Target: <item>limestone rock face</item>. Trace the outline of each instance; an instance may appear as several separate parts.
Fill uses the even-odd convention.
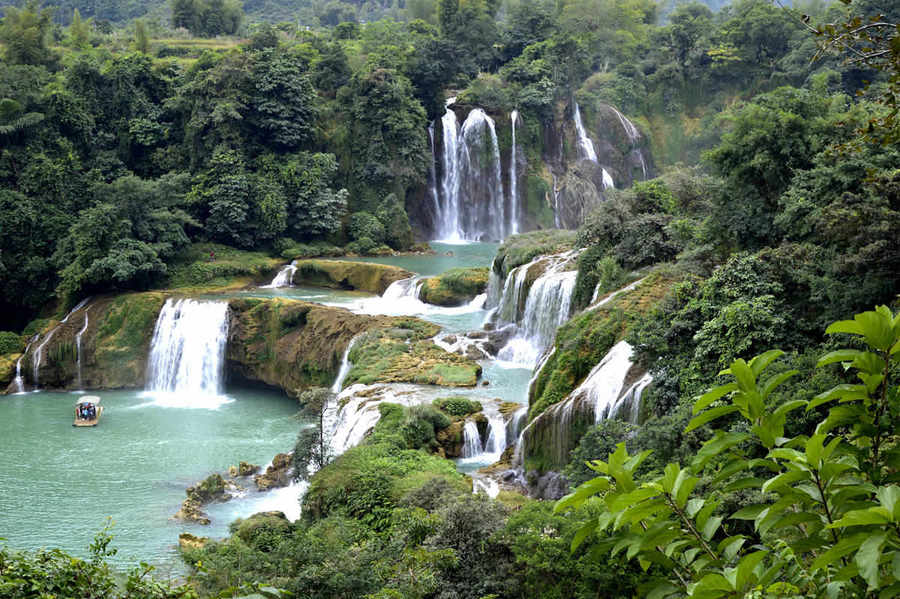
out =
[[[284,487],[290,484],[292,461],[291,454],[287,453],[279,453],[273,458],[272,463],[267,469],[265,473],[255,476],[254,481],[260,491],[267,491],[275,488]]]

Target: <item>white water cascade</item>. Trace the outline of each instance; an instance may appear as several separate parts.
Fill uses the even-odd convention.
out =
[[[587,133],[582,120],[578,103],[574,101],[574,122],[576,129],[578,140],[577,140],[580,158],[599,164],[599,162],[593,142]],[[602,183],[604,189],[610,189],[615,187],[613,178],[605,168],[601,167],[602,171]]]
[[[437,184],[437,176],[436,157],[434,131],[434,120],[429,125],[428,129],[431,153],[431,161],[429,173],[430,181],[429,191],[432,199],[435,217],[435,223],[437,224],[441,211],[440,199]]]
[[[592,370],[580,385],[571,393],[571,397],[586,402],[593,407],[595,422],[599,422],[615,415],[623,389],[627,373],[632,368],[632,347],[626,341],[619,341]]]
[[[489,416],[488,420],[489,424],[489,430],[488,437],[485,443],[484,452],[497,457],[491,460],[494,461],[499,458],[507,446],[507,429],[505,421],[501,415]]]
[[[439,239],[454,241],[466,239],[460,228],[460,208],[459,204],[460,176],[459,159],[460,155],[459,132],[459,124],[455,112],[449,109],[449,105],[455,102],[455,98],[451,98],[447,100],[447,108],[441,120],[442,125],[443,153],[442,161],[443,173],[441,184],[442,196],[438,204],[439,208],[436,217],[436,231]]]
[[[646,160],[643,151],[639,145],[641,138],[641,134],[633,122],[626,117],[614,107],[610,106],[618,118],[630,142],[632,148],[632,152],[637,158],[641,166],[644,181],[648,178],[648,170]]]
[[[33,343],[39,337],[35,334],[26,346],[24,351],[18,359],[16,363],[16,373],[14,381],[16,388],[16,393],[24,393],[25,389],[24,378],[22,374],[22,362],[27,354],[29,349]]]
[[[518,110],[513,110],[510,116],[512,136],[510,164],[510,214],[509,233],[514,234],[519,234],[519,221],[520,203],[518,195],[518,150],[516,140],[516,128],[519,115]]]
[[[449,107],[456,99],[452,98],[447,101],[448,107],[442,119],[443,146],[442,175],[439,198],[436,204],[435,230],[438,238],[445,241],[482,240],[500,241],[518,229],[518,202],[512,201],[513,206],[508,211],[502,178],[500,153],[494,120],[479,108],[471,110],[461,127],[455,114]]]
[[[552,343],[558,328],[566,322],[570,315],[577,274],[575,270],[566,270],[577,255],[574,251],[552,257],[542,274],[532,284],[527,292],[521,317],[510,319],[518,311],[528,270],[536,261],[512,271],[507,279],[498,314],[500,318],[517,324],[518,330],[516,334],[498,354],[499,359],[532,368],[537,364],[542,354]]]
[[[223,377],[228,327],[228,302],[170,298],[165,303],[159,314],[152,339],[148,366],[147,389],[151,394],[164,394],[172,396],[168,405],[175,407],[210,407],[209,402],[202,399],[223,395]]]
[[[39,371],[43,356],[44,349],[59,329],[60,326],[68,322],[69,318],[75,313],[85,307],[92,298],[88,297],[82,300],[72,308],[60,322],[46,336],[36,349],[32,357],[32,371],[34,386],[36,389],[39,384]],[[17,365],[17,371],[20,369]]]
[[[77,386],[79,390],[83,390],[82,348],[82,337],[87,330],[89,325],[89,315],[87,310],[85,310],[84,321],[84,325],[75,336],[76,346],[77,376]]]
[[[342,390],[344,381],[349,373],[352,366],[349,357],[351,351],[359,337],[358,336],[351,339],[343,353],[342,360],[338,374],[331,388],[332,393],[339,394]]]
[[[470,420],[465,423],[463,431],[463,445],[461,457],[464,459],[476,458],[483,453],[483,447],[479,432],[476,423]]]
[[[289,264],[285,266],[277,273],[275,277],[269,285],[262,286],[262,288],[275,288],[288,287],[293,285],[293,277],[297,270],[296,263],[296,259]]]
[[[507,424],[507,438],[517,439],[523,429],[523,425],[527,416],[528,410],[528,406],[524,406],[515,412],[514,412]]]

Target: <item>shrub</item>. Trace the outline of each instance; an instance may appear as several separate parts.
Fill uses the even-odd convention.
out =
[[[462,418],[468,415],[482,411],[482,406],[479,401],[470,400],[464,397],[458,396],[442,398],[435,399],[432,403],[435,407],[448,414],[455,417]]]
[[[19,353],[24,349],[24,341],[23,337],[13,332],[7,331],[0,331],[0,355],[6,354]]]
[[[385,228],[381,221],[375,216],[367,212],[357,212],[350,216],[348,227],[348,232],[351,239],[357,241],[368,238],[373,245],[382,243],[385,239]]]

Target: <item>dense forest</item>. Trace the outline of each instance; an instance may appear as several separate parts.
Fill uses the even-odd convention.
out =
[[[491,274],[502,278],[541,255],[571,250],[576,270],[571,318],[560,327],[529,383],[523,472],[560,473],[566,495],[559,503],[473,494],[438,449],[440,432],[478,409],[462,401],[410,407],[382,403],[378,424],[364,442],[332,460],[310,432],[300,434],[293,459],[299,473],[316,464],[297,523],[264,513],[233,524],[229,539],[182,550],[191,573],[184,586],[152,580],[147,565],[122,582],[104,560],[113,556],[107,531],[99,533],[87,562],[59,552],[18,553],[0,548],[0,588],[19,598],[42,592],[82,597],[349,597],[393,598],[584,597],[892,597],[900,595],[900,494],[898,468],[900,309],[900,4],[892,0],[708,0],[427,0],[344,2],[337,0],[197,0],[40,3],[30,0],[4,7],[0,36],[0,354],[20,354],[41,325],[89,296],[189,286],[243,273],[241,262],[326,256],[383,256],[424,251],[436,232],[447,139],[434,133],[453,106],[484,110],[496,126],[497,180],[512,186],[523,163],[522,233],[502,240]],[[651,379],[634,422],[614,418],[572,424],[561,443],[546,423],[622,340],[634,347],[634,361]],[[642,167],[621,167],[616,186],[594,185],[589,160],[575,158],[582,117],[596,133],[612,106]],[[561,222],[560,200],[582,189],[595,196],[578,222]],[[633,284],[646,290],[600,311],[597,300]],[[324,400],[308,389],[298,399],[321,420]],[[353,362],[379,350],[346,347]]]

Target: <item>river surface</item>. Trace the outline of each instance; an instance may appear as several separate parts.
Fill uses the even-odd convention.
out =
[[[0,462],[0,534],[11,548],[28,549],[59,547],[81,556],[109,516],[113,521],[114,546],[120,551],[113,561],[125,565],[143,561],[165,567],[179,563],[174,546],[181,531],[207,536],[225,536],[231,519],[272,508],[284,496],[250,492],[247,497],[209,508],[211,526],[192,525],[170,519],[185,498],[185,488],[215,471],[221,472],[242,460],[265,466],[277,453],[291,448],[302,423],[296,418],[297,403],[280,393],[244,389],[230,391],[225,400],[206,408],[167,407],[175,404],[157,400],[135,391],[98,392],[105,410],[96,428],[72,428],[73,408],[78,395],[70,393],[33,392],[0,399],[0,420],[4,429],[3,458]]]
[[[93,537],[111,516],[117,565],[130,565],[142,560],[158,566],[162,574],[184,572],[175,548],[180,531],[214,538],[227,536],[230,521],[259,511],[280,510],[296,519],[302,488],[293,487],[264,494],[254,491],[250,480],[246,496],[205,508],[213,523],[208,527],[171,520],[185,497],[185,488],[214,472],[222,472],[242,460],[265,466],[276,453],[290,450],[303,423],[297,416],[296,403],[280,393],[251,389],[228,389],[226,397],[190,408],[176,398],[150,397],[141,391],[99,391],[105,411],[97,428],[89,429],[71,427],[76,393],[33,392],[0,399],[0,419],[4,440],[0,474],[0,534],[11,548],[59,547],[83,557]],[[487,314],[479,305],[445,309],[425,305],[413,299],[399,303],[360,293],[305,287],[247,290],[233,295],[283,296],[337,306],[372,314],[413,314],[441,325],[448,332],[479,329]],[[498,244],[432,244],[436,255],[361,258],[357,260],[397,265],[423,276],[437,275],[453,267],[490,266]],[[486,360],[481,362],[488,385],[466,391],[447,389],[446,394],[478,395],[526,404],[530,370]],[[459,466],[467,471],[484,464],[469,461]]]

